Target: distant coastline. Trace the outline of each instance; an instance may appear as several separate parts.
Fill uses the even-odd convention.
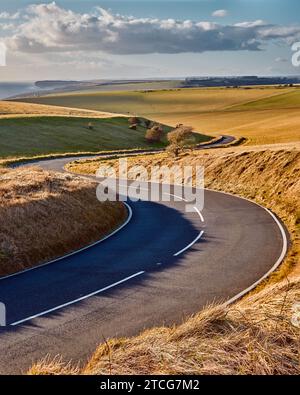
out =
[[[0,99],[4,99],[18,95],[25,93],[33,94],[34,92],[38,90],[39,89],[35,86],[35,82],[0,82]]]
[[[222,76],[218,77],[188,77],[184,79],[158,79],[124,80],[102,80],[80,81],[50,80],[31,82],[0,82],[0,99],[19,99],[36,96],[44,96],[50,94],[58,94],[72,92],[85,92],[87,93],[111,91],[145,91],[169,89],[189,88],[229,87],[234,88],[252,86],[273,86],[277,85],[284,86],[300,86],[300,76],[295,76],[261,77],[255,76],[235,76],[231,77]]]

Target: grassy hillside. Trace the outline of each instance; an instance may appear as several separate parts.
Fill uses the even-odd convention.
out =
[[[49,105],[67,106],[94,110],[138,114],[172,126],[181,123],[191,125],[197,130],[210,135],[231,134],[239,137],[243,136],[248,138],[248,145],[282,143],[293,141],[299,141],[300,131],[300,88],[255,87],[250,89],[246,88],[228,89],[223,88],[197,89],[180,89],[168,91],[140,92],[101,92],[89,94],[76,93],[30,99],[25,100],[29,102],[36,102]]]
[[[150,144],[146,142],[145,137],[146,127],[140,126],[135,130],[129,129],[128,119],[124,117],[119,117],[104,119],[85,118],[73,117],[39,117],[35,117],[0,119],[0,157],[4,158],[21,156],[26,157],[51,154],[62,154],[68,152],[74,153],[81,152],[95,152],[118,149],[145,148],[151,149],[155,148],[164,147],[167,143],[165,135],[161,143]],[[197,135],[197,142],[205,141],[210,138],[206,136]],[[93,130],[89,130],[88,125],[91,121],[93,125]],[[166,127],[165,129],[166,133],[170,129]]]
[[[89,110],[73,109],[69,107],[59,107],[28,103],[24,103],[12,101],[0,101],[0,119],[4,118],[17,117],[21,117],[28,116],[28,117],[45,115],[50,116],[61,116],[86,117],[107,118],[111,117],[116,116],[115,114],[93,111]]]
[[[29,99],[24,99],[25,102],[33,102],[50,105],[67,106],[71,107],[114,112],[142,114],[149,117],[160,114],[164,115],[177,113],[179,115],[189,113],[199,113],[224,109],[230,106],[250,101],[268,97],[272,95],[282,93],[277,89],[272,88],[242,89],[232,89],[215,88],[211,89],[191,89],[163,90],[147,92],[123,92],[119,92],[77,93],[69,93]]]
[[[0,214],[1,218],[0,225],[0,276],[10,274],[36,265],[78,249],[98,240],[121,224],[125,220],[127,215],[125,207],[121,203],[111,202],[100,203],[95,196],[96,184],[78,177],[47,172],[33,167],[20,169],[0,169]]]
[[[268,110],[266,109],[273,110],[279,110],[295,108],[299,109],[300,105],[300,89],[296,88],[298,89],[289,90],[289,91],[284,90],[281,94],[262,99],[253,101],[236,106],[233,108],[235,111],[240,110]]]

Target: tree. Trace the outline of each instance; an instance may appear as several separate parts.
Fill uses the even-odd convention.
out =
[[[173,154],[176,158],[178,156],[180,151],[182,150],[184,146],[191,144],[194,140],[193,135],[193,128],[188,126],[180,125],[178,125],[174,130],[168,133],[167,137],[169,144],[167,150]]]
[[[161,125],[155,125],[153,126],[147,130],[145,138],[149,143],[160,142],[163,134],[163,129]]]

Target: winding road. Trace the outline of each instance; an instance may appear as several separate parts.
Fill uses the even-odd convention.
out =
[[[91,247],[47,265],[12,276],[0,280],[0,301],[6,304],[8,327],[0,329],[0,374],[11,374],[25,372],[32,363],[48,355],[63,355],[64,359],[85,362],[95,350],[96,346],[106,338],[137,335],[142,329],[160,325],[178,323],[210,303],[233,300],[279,265],[287,251],[287,237],[284,229],[274,215],[265,209],[247,200],[215,191],[205,190],[205,207],[202,213],[185,211],[185,202],[129,202],[128,208],[129,216],[127,225],[107,239]],[[60,171],[72,158],[42,160],[36,164],[46,169]]]

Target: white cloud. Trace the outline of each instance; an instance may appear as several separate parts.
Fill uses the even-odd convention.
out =
[[[12,14],[11,14],[7,12],[0,12],[0,19],[13,20],[18,19],[20,17],[20,13],[19,12]]]
[[[268,24],[262,20],[257,20],[255,21],[248,21],[237,23],[233,26],[247,28],[252,28],[262,26],[264,26]]]
[[[14,29],[15,25],[11,23],[0,23],[0,30],[4,31],[9,30],[10,30]]]
[[[228,15],[228,11],[224,9],[219,9],[221,10],[217,10],[212,13],[213,18],[214,17],[218,17],[222,18],[227,16]]]
[[[202,21],[180,21],[172,19],[163,20],[151,18],[138,18],[112,14],[98,7],[94,12],[81,14],[59,7],[55,2],[47,4],[31,5],[24,14],[23,19],[14,30],[16,34],[6,38],[6,42],[12,51],[28,53],[41,53],[83,51],[99,51],[112,54],[121,55],[158,53],[163,54],[171,54],[192,52],[197,53],[208,51],[238,51],[243,50],[256,51],[261,50],[264,44],[269,41],[279,41],[283,39],[287,41],[298,41],[300,37],[300,26],[286,26],[272,25],[260,20],[252,22],[243,22],[233,25],[225,25]]]

